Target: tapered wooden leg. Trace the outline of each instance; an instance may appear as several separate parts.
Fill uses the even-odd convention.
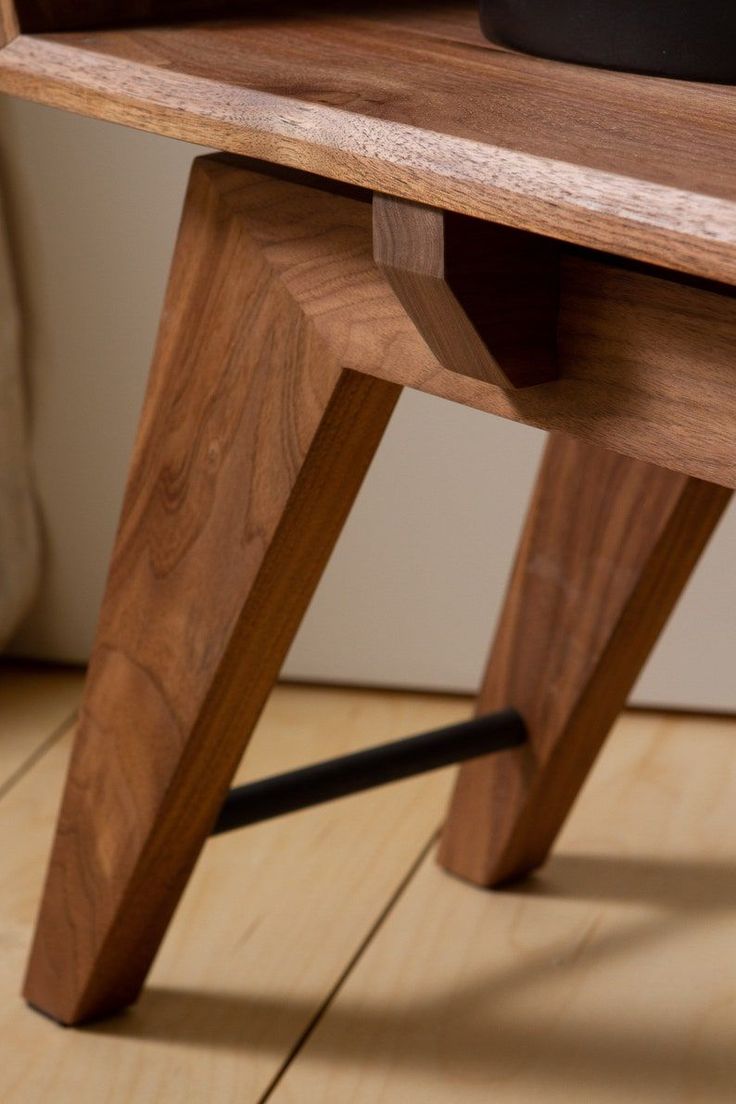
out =
[[[558,436],[549,440],[478,703],[480,713],[511,705],[524,715],[530,734],[529,746],[465,765],[460,773],[440,847],[440,862],[452,872],[481,885],[494,885],[525,875],[544,860],[608,732],[730,497],[728,490]]]
[[[303,276],[307,260],[319,268],[326,227],[301,214],[303,188],[260,176],[215,159],[204,159],[193,171],[81,713],[25,988],[28,1002],[61,1022],[75,1023],[113,1011],[135,1000],[298,624],[399,395],[398,386],[345,370],[283,279],[290,266]],[[319,315],[315,280],[306,280],[312,309]],[[329,293],[334,306],[336,269],[333,257]]]

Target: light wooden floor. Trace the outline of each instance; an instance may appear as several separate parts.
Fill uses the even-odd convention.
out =
[[[62,1030],[26,1009],[17,996],[68,750],[71,717],[82,683],[77,672],[0,667],[0,1104],[132,1104],[198,1102],[297,1104],[570,1104],[728,1102],[736,1101],[736,720],[632,714],[621,720],[547,869],[528,885],[493,895],[470,888],[439,872],[428,849],[452,779],[446,771],[217,839],[209,844],[138,1007],[113,1022],[83,1031]],[[247,757],[245,778],[444,724],[468,715],[469,703],[459,698],[286,687],[275,693]]]

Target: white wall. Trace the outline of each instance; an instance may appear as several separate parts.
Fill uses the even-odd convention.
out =
[[[38,483],[46,522],[47,568],[40,600],[16,642],[16,651],[53,658],[84,659],[89,649],[180,207],[193,147],[7,100],[0,109],[2,161],[30,330],[29,357],[33,397],[33,440]],[[500,600],[542,439],[542,434],[418,394],[405,394],[287,664],[287,673],[296,677],[470,690],[477,681]],[[736,513],[729,513],[638,687],[638,701],[693,707],[736,709],[736,585],[733,568],[736,545]]]

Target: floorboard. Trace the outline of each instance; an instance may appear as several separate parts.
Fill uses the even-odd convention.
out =
[[[83,1031],[63,1030],[26,1009],[17,995],[71,737],[57,734],[77,703],[80,673],[7,666],[0,671],[0,830],[0,1101],[4,1104],[194,1104],[214,1100],[222,1104],[529,1104],[733,1104],[736,1075],[736,821],[736,719],[633,713],[620,720],[546,869],[528,884],[498,893],[480,892],[442,873],[423,852],[440,817],[451,779],[446,771],[216,839],[208,845],[139,1005],[122,1017]],[[451,722],[467,714],[469,702],[453,697],[285,686],[274,694],[244,763],[241,780]]]
[[[76,708],[81,692],[83,676],[79,668],[51,667],[38,664],[17,663],[6,660],[0,663],[0,795],[12,784],[39,752],[70,720]]]
[[[548,867],[526,886],[490,894],[453,881],[428,858],[271,1098],[269,1104],[488,1104],[618,1104],[629,1099],[643,1104],[733,1104],[736,1084],[736,721],[633,714],[619,724]]]

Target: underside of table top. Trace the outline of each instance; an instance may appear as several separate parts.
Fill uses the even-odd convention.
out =
[[[485,42],[480,33],[474,4],[400,0],[382,9],[376,4],[303,5],[285,14],[280,5],[236,18],[101,30],[19,35],[0,52],[0,90],[73,111],[296,168],[703,277],[736,283],[736,89],[599,71],[519,55]]]

